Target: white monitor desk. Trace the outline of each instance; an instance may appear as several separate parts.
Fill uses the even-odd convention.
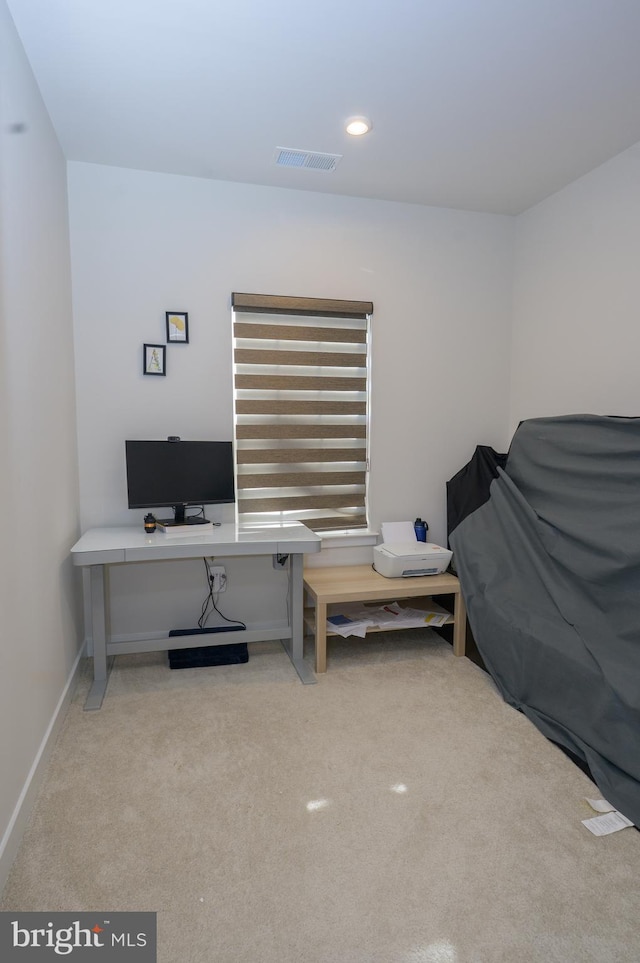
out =
[[[71,549],[73,564],[89,570],[90,615],[93,643],[94,680],[85,704],[85,709],[100,709],[107,687],[110,659],[114,655],[210,645],[280,639],[302,682],[308,684],[316,681],[313,671],[303,661],[303,554],[321,551],[321,538],[300,523],[294,522],[264,526],[223,524],[202,535],[166,536],[159,532],[148,534],[141,528],[125,527],[89,529]],[[168,639],[168,635],[158,638],[112,642],[108,635],[109,596],[108,570],[111,565],[160,560],[173,560],[215,556],[266,556],[271,555],[289,555],[288,625],[285,629],[257,628],[230,633],[186,635]]]

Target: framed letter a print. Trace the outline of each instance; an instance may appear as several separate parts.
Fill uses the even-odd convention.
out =
[[[146,375],[166,375],[166,345],[143,344],[143,373]]]
[[[167,343],[189,343],[188,320],[188,313],[184,312],[166,312],[166,333]]]

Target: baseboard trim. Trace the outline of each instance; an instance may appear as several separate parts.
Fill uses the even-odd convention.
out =
[[[84,644],[74,662],[66,684],[58,702],[23,787],[9,823],[0,843],[0,893],[4,888],[12,865],[15,859],[47,767],[56,739],[70,703],[78,680],[82,660],[86,651]]]

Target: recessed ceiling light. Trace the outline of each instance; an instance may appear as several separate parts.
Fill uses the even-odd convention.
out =
[[[355,116],[350,118],[346,121],[345,128],[348,133],[354,136],[360,136],[369,132],[372,128],[372,123],[367,117],[361,116]]]

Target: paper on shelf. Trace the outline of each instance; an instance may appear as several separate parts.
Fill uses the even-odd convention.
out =
[[[436,603],[430,601],[428,605],[424,608],[414,608],[406,606],[400,606],[396,603],[392,603],[392,606],[396,606],[399,611],[398,625],[401,619],[401,624],[406,627],[415,627],[423,625],[440,627],[451,620],[451,612]]]
[[[367,628],[390,629],[440,626],[451,620],[451,613],[432,601],[425,610],[402,607],[396,601],[380,606],[365,605],[361,603],[348,603],[341,605],[339,611],[334,611],[327,618],[327,629],[344,637],[351,635],[365,636]]]
[[[327,617],[327,629],[344,637],[352,635],[363,638],[365,637],[367,629],[375,624],[370,619],[356,620],[349,618],[342,614]]]
[[[403,609],[396,603],[389,603],[374,610],[370,615],[375,621],[376,626],[380,628],[403,626],[407,628],[422,624],[422,619],[416,623],[414,617],[403,615]]]

